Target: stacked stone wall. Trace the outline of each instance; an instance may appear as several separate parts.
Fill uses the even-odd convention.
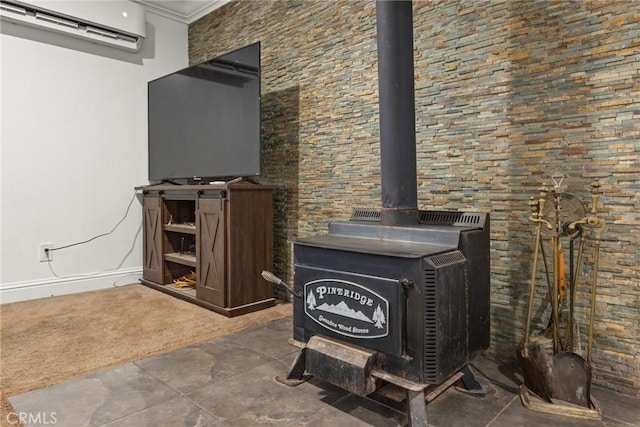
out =
[[[492,353],[512,358],[516,344],[522,339],[535,231],[529,219],[529,196],[537,197],[541,183],[553,185],[552,177],[564,174],[565,189],[590,207],[590,183],[597,178],[603,186],[599,209],[607,224],[600,252],[594,350],[594,383],[640,397],[640,254],[640,3],[624,1],[414,1],[414,39],[418,200],[420,208],[485,210],[491,213]],[[248,1],[236,0],[192,24],[189,30],[190,63],[197,63],[256,41],[262,42],[262,182],[276,183],[276,272],[292,280],[292,239],[326,232],[328,221],[348,218],[353,207],[380,207],[380,180],[375,1]],[[578,287],[576,317],[579,324],[582,352],[586,344],[594,244],[587,240],[583,272]],[[533,329],[542,329],[549,319],[546,284],[540,271]]]

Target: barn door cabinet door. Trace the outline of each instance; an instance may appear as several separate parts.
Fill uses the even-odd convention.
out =
[[[226,288],[225,283],[225,199],[217,199],[199,198],[196,213],[196,228],[199,232],[196,245],[197,272],[196,298],[221,307],[226,307],[225,292]]]
[[[162,283],[163,279],[163,251],[162,246],[163,236],[162,207],[162,200],[160,197],[146,196],[143,200],[144,238],[143,258],[143,279],[158,283]]]

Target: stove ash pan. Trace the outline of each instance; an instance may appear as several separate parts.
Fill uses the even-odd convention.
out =
[[[329,235],[312,237],[294,243],[294,290],[299,296],[294,299],[294,339],[304,343],[317,335],[376,352],[376,368],[416,383],[440,384],[466,365],[475,352],[489,346],[489,287],[488,214],[480,214],[481,224],[423,224],[408,227],[382,226],[369,219],[362,221],[356,219],[343,224],[331,224]],[[408,241],[405,236],[414,236],[414,241]],[[383,240],[369,236],[384,236]],[[398,236],[404,240],[394,240]]]

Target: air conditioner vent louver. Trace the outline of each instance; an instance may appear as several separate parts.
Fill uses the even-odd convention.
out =
[[[87,33],[93,34],[113,39],[120,40],[131,43],[136,43],[137,39],[133,37],[122,34],[119,34],[103,30],[95,27],[87,26],[86,29]]]
[[[92,2],[47,2],[32,0],[28,2],[22,1],[10,1],[0,0],[0,17],[2,21],[66,35],[104,45],[133,52],[138,51],[146,34],[146,20],[144,7],[136,3],[128,2],[103,2],[88,4]]]
[[[22,15],[26,15],[26,9],[9,3],[1,2],[0,5],[0,10],[9,12],[15,14]]]
[[[39,21],[43,21],[51,24],[63,26],[69,28],[76,30],[80,29],[79,23],[61,18],[56,16],[44,14],[45,13],[36,12],[34,15],[35,19]]]

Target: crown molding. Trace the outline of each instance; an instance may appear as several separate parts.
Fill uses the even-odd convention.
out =
[[[192,23],[211,12],[230,2],[232,0],[134,0],[138,3],[144,5],[147,11],[188,25]]]

